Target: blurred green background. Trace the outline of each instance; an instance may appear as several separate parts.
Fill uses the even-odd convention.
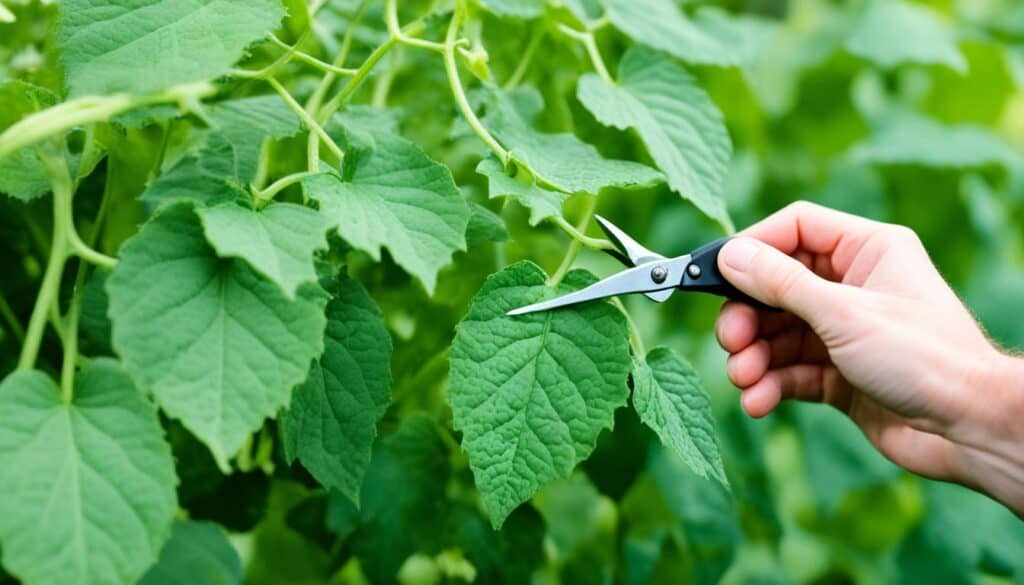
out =
[[[383,442],[364,489],[379,494],[382,510],[398,506],[404,516],[357,528],[346,504],[279,461],[273,473],[249,468],[221,477],[202,447],[175,423],[167,423],[178,461],[194,462],[182,475],[179,499],[191,518],[214,521],[229,530],[249,583],[352,583],[397,580],[405,583],[476,582],[595,583],[885,583],[1024,583],[1024,524],[999,504],[958,487],[922,480],[899,470],[873,451],[857,429],[831,408],[792,404],[761,421],[743,415],[711,329],[721,301],[698,295],[677,295],[662,306],[634,297],[626,301],[649,346],[668,345],[694,362],[712,398],[732,491],[696,477],[667,453],[627,408],[574,476],[547,487],[495,535],[467,502],[476,502],[466,461],[455,444],[438,444],[439,467],[403,475],[387,459],[402,457]],[[1024,350],[1024,2],[1012,0],[940,0],[910,3],[925,7],[953,48],[936,61],[886,63],[886,54],[910,53],[924,40],[899,20],[871,21],[864,14],[885,2],[831,2],[827,0],[684,2],[690,15],[703,11],[742,32],[744,64],[738,68],[691,67],[724,113],[735,146],[725,192],[735,224],[742,228],[794,200],[804,199],[915,229],[941,270],[1003,348]],[[562,257],[567,240],[551,226],[528,227],[526,211],[509,204],[502,212],[512,237],[505,243],[459,255],[430,300],[396,268],[354,258],[354,270],[383,308],[396,343],[394,401],[381,432],[415,432],[422,413],[445,422],[445,349],[471,295],[500,264],[528,257],[552,272]],[[543,26],[536,62],[522,82],[542,90],[547,105],[539,122],[547,130],[572,130],[609,156],[650,161],[637,138],[600,126],[575,99],[576,78],[590,67],[579,47],[546,24],[483,18],[482,37],[496,79],[509,77],[527,40]],[[404,51],[395,56],[387,103],[403,112],[402,131],[451,168],[468,194],[483,202],[486,185],[472,170],[484,149],[455,118],[440,67],[432,55]],[[667,188],[602,194],[598,210],[657,251],[675,255],[723,234]],[[21,78],[58,90],[61,82],[52,47],[53,4],[4,0],[19,20],[0,26],[0,79]],[[33,257],[24,226],[47,216],[47,203],[22,205],[0,196],[0,255]],[[334,52],[356,2],[333,0],[320,12],[316,41],[328,56]],[[379,8],[371,8],[359,29],[353,60],[363,59],[384,34]],[[31,306],[36,283],[5,276],[4,295],[15,308]],[[612,68],[631,41],[607,29],[598,36],[602,52]],[[585,250],[577,263],[602,276],[620,268],[612,259]],[[11,340],[1,338],[3,373],[12,367]],[[130,233],[114,234],[103,246],[110,253]],[[379,77],[356,100],[370,102]],[[136,210],[128,208],[119,220],[128,226]],[[580,201],[568,201],[569,218]]]

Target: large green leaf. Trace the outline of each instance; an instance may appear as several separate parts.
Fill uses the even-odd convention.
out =
[[[240,558],[222,529],[214,523],[179,520],[174,523],[170,539],[161,551],[159,560],[139,582],[139,585],[239,585],[242,581],[242,570]]]
[[[526,176],[527,183],[509,175],[498,160],[490,156],[480,161],[475,171],[488,178],[488,192],[490,198],[510,196],[530,210],[529,224],[534,226],[548,217],[558,217],[562,215],[561,207],[568,195],[562,192],[546,189],[535,182],[533,177]]]
[[[937,16],[932,9],[900,0],[871,0],[861,15],[845,45],[848,51],[872,62],[881,68],[891,68],[907,63],[931,65],[944,65],[962,73],[967,69],[966,59],[957,47],[953,33]]]
[[[261,145],[266,138],[282,138],[294,135],[302,128],[299,120],[278,95],[264,95],[221,102],[209,107],[207,112],[210,128],[201,147],[194,153],[185,155],[166,170],[142,194],[142,200],[160,204],[178,201],[191,201],[202,204],[212,204],[234,199],[243,193],[256,175]]]
[[[195,210],[202,222],[206,238],[221,257],[234,257],[243,259],[256,271],[276,283],[289,298],[294,298],[303,283],[315,283],[317,279],[314,263],[314,251],[327,248],[326,232],[327,226],[321,214],[305,206],[289,203],[272,203],[257,211],[233,202]]]
[[[428,292],[432,294],[439,270],[450,263],[454,252],[466,250],[465,234],[470,214],[469,207],[456,186],[447,167],[431,159],[418,147],[398,135],[382,131],[369,131],[359,128],[359,136],[350,141],[369,139],[372,144],[361,143],[355,161],[346,161],[346,179],[327,173],[306,178],[303,183],[310,197],[319,202],[321,211],[342,237],[352,245],[379,261],[382,248],[387,248],[397,264],[417,278]]]
[[[643,422],[657,433],[663,444],[675,453],[700,477],[713,477],[724,484],[728,484],[714,427],[714,422],[708,398],[693,367],[667,347],[651,349],[643,362],[637,361],[634,366],[633,375],[634,385],[633,404]]]
[[[732,144],[721,113],[695,79],[664,54],[642,47],[629,49],[620,64],[617,84],[608,83],[595,74],[584,75],[579,82],[577,94],[581,102],[604,124],[622,129],[635,128],[645,143],[651,156],[666,175],[671,188],[696,205],[701,211],[731,230],[732,225],[722,195],[722,183],[727,173]]]
[[[520,100],[513,94],[504,92],[492,94],[485,123],[508,150],[512,161],[526,167],[519,172],[534,172],[536,180],[544,187],[570,194],[579,193],[595,194],[607,187],[628,187],[649,185],[664,179],[661,175],[647,166],[629,161],[605,159],[593,146],[583,142],[574,135],[567,133],[542,133],[533,128]]]
[[[69,0],[62,3],[58,40],[63,48],[62,61],[72,97],[94,94],[133,93],[152,93],[173,85],[204,80],[222,75],[243,55],[246,46],[274,30],[286,12],[278,0]]]
[[[57,385],[43,372],[23,369],[8,376],[0,386],[0,469],[0,539],[5,567],[27,584],[127,583],[135,581],[155,560],[169,533],[177,506],[175,491],[176,479],[170,449],[163,437],[156,410],[113,360],[99,358],[78,373],[71,402],[65,402]]]
[[[725,66],[739,65],[742,56],[735,46],[728,44],[729,38],[722,38],[718,33],[722,30],[717,27],[703,27],[689,17],[672,1],[660,0],[603,0],[608,17],[613,25],[637,42],[666,52],[689,63]]]
[[[544,271],[530,262],[520,262],[489,278],[473,301],[458,330],[451,349],[449,395],[456,429],[461,430],[473,473],[494,526],[499,527],[510,512],[546,484],[567,474],[593,450],[599,431],[612,425],[614,410],[625,403],[627,393],[626,380],[630,365],[627,328],[623,315],[609,303],[597,302],[572,308],[513,317],[506,316],[506,311],[578,288],[595,280],[587,272],[571,271],[564,284],[552,289],[546,286]]]
[[[289,402],[291,388],[305,379],[311,360],[322,354],[325,294],[316,286],[300,287],[296,298],[290,301],[275,284],[261,278],[241,260],[220,259],[204,239],[200,222],[188,204],[177,204],[154,217],[121,250],[121,261],[107,280],[114,347],[142,388],[152,391],[164,411],[178,419],[208,446],[222,468],[250,433]]]
[[[390,397],[391,374],[390,370],[391,342],[380,310],[362,287],[348,276],[341,276],[334,289],[334,298],[328,303],[323,355],[312,366],[307,380],[293,391],[290,408],[281,416],[281,430],[287,460],[298,458],[316,479],[326,487],[338,490],[354,502],[358,502],[364,473],[369,463],[377,422],[386,410]]]

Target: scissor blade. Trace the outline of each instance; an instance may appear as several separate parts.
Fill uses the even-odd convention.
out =
[[[652,262],[623,271],[595,283],[583,289],[551,299],[532,304],[509,311],[507,315],[512,316],[561,307],[623,294],[644,293],[674,289],[681,281],[685,262],[681,263],[676,260]],[[665,278],[658,283],[652,276],[652,271],[657,266],[665,269]]]
[[[631,262],[627,265],[637,266],[655,260],[664,260],[665,257],[648,249],[637,242],[620,228],[602,216],[595,214],[595,219],[598,223],[609,239]]]

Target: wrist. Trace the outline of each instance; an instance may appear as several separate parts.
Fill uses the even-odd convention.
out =
[[[1024,517],[1024,423],[1024,359],[995,351],[983,370],[964,391],[969,400],[977,406],[971,410],[970,433],[959,444],[959,482],[984,492],[1008,506],[1020,516]]]

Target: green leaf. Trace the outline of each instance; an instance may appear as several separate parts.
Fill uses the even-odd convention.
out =
[[[311,360],[322,354],[326,295],[317,287],[303,286],[294,300],[289,300],[274,283],[264,280],[240,260],[220,259],[204,239],[200,222],[189,205],[181,204],[169,207],[152,219],[120,251],[121,261],[107,280],[113,329],[113,346],[142,387],[153,392],[162,409],[182,423],[210,448],[222,469],[252,431],[288,403],[292,387],[304,380]]]
[[[312,366],[307,380],[293,391],[290,408],[280,417],[281,431],[286,457],[290,462],[297,458],[323,486],[340,491],[354,502],[359,502],[359,493],[376,433],[376,424],[386,411],[390,398],[391,375],[390,366],[392,344],[380,310],[360,284],[346,276],[340,276],[333,297],[326,307],[327,324],[324,336],[324,353]]]
[[[242,570],[240,558],[221,528],[214,523],[179,520],[174,523],[170,539],[161,551],[159,560],[139,582],[139,585],[239,585],[242,581]]]
[[[938,17],[931,8],[898,0],[871,0],[863,11],[844,46],[849,52],[870,61],[881,68],[889,69],[908,63],[927,65],[945,65],[963,74],[967,69],[967,61],[957,46],[953,33]]]
[[[882,120],[871,136],[853,147],[849,155],[853,161],[881,164],[913,164],[938,167],[968,168],[994,164],[1012,167],[1020,163],[1021,156],[987,128],[968,124],[947,125],[913,112],[897,111]]]
[[[544,271],[530,262],[520,262],[490,277],[470,305],[469,312],[460,324],[451,350],[449,392],[455,428],[463,432],[462,442],[493,525],[498,528],[513,509],[551,481],[569,475],[573,468],[593,450],[599,432],[612,424],[614,410],[625,403],[627,395],[626,380],[630,365],[627,328],[623,315],[607,302],[594,302],[572,308],[513,317],[505,316],[511,309],[573,290],[595,280],[583,271],[570,272],[564,283],[553,289],[546,286]]]
[[[232,65],[242,57],[247,46],[273,30],[285,14],[279,0],[204,0],[200,2],[182,2],[174,0],[69,0],[61,5],[57,42],[64,48],[61,60],[66,72],[66,83],[72,97],[120,93],[153,93],[174,85],[205,80],[227,73]]]
[[[377,131],[372,133],[373,147],[355,157],[354,169],[346,168],[346,180],[330,173],[314,176],[302,181],[308,194],[319,202],[321,212],[347,242],[379,261],[382,248],[387,248],[397,264],[418,279],[429,293],[433,293],[438,271],[451,262],[454,252],[466,250],[465,233],[471,211],[456,186],[447,167],[432,160],[414,144],[395,134]]]
[[[470,203],[471,213],[466,232],[467,247],[472,248],[483,243],[508,241],[509,235],[504,220],[500,215],[477,203]]]
[[[43,196],[50,191],[50,183],[46,176],[42,163],[33,147],[22,147],[0,161],[0,192],[5,193],[14,198],[27,201]]]
[[[660,0],[603,0],[610,20],[614,26],[637,42],[666,52],[689,63],[722,66],[732,66],[740,64],[741,54],[716,33],[719,29],[702,27],[685,15],[675,2]]]
[[[699,209],[731,231],[732,223],[722,196],[722,183],[727,173],[732,144],[721,113],[694,78],[664,54],[642,47],[629,49],[620,63],[617,84],[609,84],[594,73],[581,76],[577,91],[578,99],[604,124],[621,129],[634,128],[643,140],[651,156],[665,174],[672,189],[695,204]]]
[[[269,94],[221,102],[207,107],[207,116],[214,132],[207,149],[224,152],[225,156],[216,159],[219,164],[224,164],[226,169],[222,174],[246,183],[255,174],[262,140],[266,138],[285,138],[296,134],[303,128],[299,119],[279,95]],[[209,169],[214,167],[209,160],[203,160],[204,166]]]
[[[24,147],[0,160],[0,192],[23,201],[27,201],[41,196],[50,191],[50,184],[42,165],[33,147]],[[53,105],[57,102],[57,97],[47,90],[21,81],[13,80],[0,84],[0,132],[31,114]]]
[[[299,132],[301,125],[297,117],[278,95],[264,95],[221,102],[209,107],[205,114],[211,126],[204,143],[195,154],[187,154],[160,175],[142,194],[141,199],[158,205],[181,201],[191,201],[203,205],[210,205],[242,197],[257,172],[260,149],[265,138],[277,139],[291,136]]]
[[[113,360],[99,358],[77,374],[72,401],[64,403],[59,387],[45,374],[34,370],[18,370],[0,383],[0,469],[0,533],[5,567],[25,583],[59,583],[74,584],[134,582],[156,559],[169,534],[176,507],[174,464],[154,407]]]
[[[674,452],[700,477],[714,477],[724,485],[728,486],[715,429],[709,399],[701,384],[696,372],[691,365],[668,348],[658,347],[650,351],[643,362],[635,361],[633,375],[634,384],[633,404],[642,421],[657,433],[663,444]]]
[[[352,543],[352,547],[371,583],[390,583],[407,557],[416,552],[438,553],[441,545],[439,531],[444,525],[449,505],[445,491],[449,475],[449,452],[435,423],[421,412],[406,418],[395,432],[377,441],[361,494],[360,526]]]
[[[664,179],[661,174],[644,165],[629,161],[604,159],[595,147],[579,140],[575,135],[567,133],[556,134],[540,133],[532,127],[515,94],[505,93],[493,93],[485,122],[488,127],[508,149],[511,159],[518,164],[525,166],[545,188],[554,189],[568,194],[583,193],[597,194],[601,189],[608,187],[629,187],[650,185]]]
[[[550,217],[560,217],[562,213],[561,208],[568,195],[564,193],[543,188],[535,183],[529,176],[529,183],[525,183],[516,178],[509,176],[498,160],[493,157],[489,157],[481,160],[475,171],[488,178],[488,197],[493,198],[510,196],[530,210],[529,224],[533,226]]]
[[[257,211],[234,203],[233,202],[195,210],[202,222],[206,239],[221,257],[234,257],[244,259],[249,266],[278,285],[288,298],[293,299],[302,284],[318,282],[313,257],[315,251],[327,248],[326,232],[328,228],[322,216],[316,211],[305,206],[289,203],[271,203]]]
[[[524,19],[533,19],[542,15],[544,10],[545,0],[479,0],[480,4],[488,11],[500,17],[510,17]]]

